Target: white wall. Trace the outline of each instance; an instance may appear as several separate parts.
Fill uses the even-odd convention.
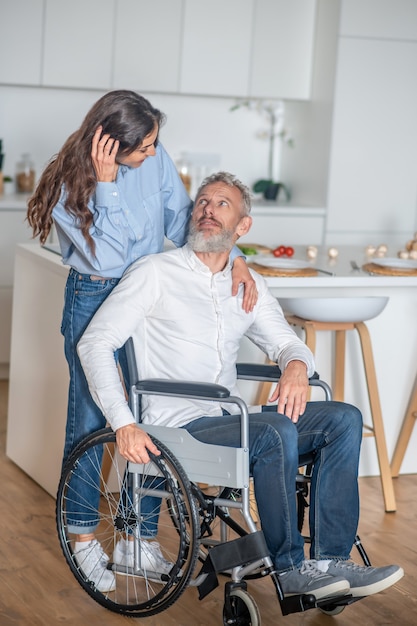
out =
[[[262,119],[256,113],[241,109],[230,113],[234,100],[223,98],[153,94],[143,94],[167,115],[167,121],[161,132],[161,140],[174,159],[181,151],[219,154],[219,166],[236,174],[247,184],[252,184],[257,178],[265,177],[267,169],[267,144],[255,136],[263,126]],[[48,161],[60,148],[70,133],[78,128],[90,107],[104,92],[83,90],[8,86],[2,85],[0,89],[0,136],[3,140],[3,150],[5,154],[3,174],[12,175],[22,152],[30,152],[35,162],[38,177]]]

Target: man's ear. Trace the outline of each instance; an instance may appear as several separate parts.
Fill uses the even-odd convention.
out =
[[[236,234],[240,237],[244,236],[250,230],[252,223],[252,217],[248,216],[243,216],[245,217],[242,217],[236,228]]]

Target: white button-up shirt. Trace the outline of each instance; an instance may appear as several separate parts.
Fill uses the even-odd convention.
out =
[[[242,309],[243,289],[241,285],[237,296],[231,296],[232,280],[230,263],[223,271],[213,274],[187,245],[182,248],[142,258],[128,269],[119,283],[95,315],[78,345],[78,351],[93,397],[114,430],[135,421],[126,400],[114,359],[114,351],[124,345],[130,336],[133,340],[140,379],[149,378],[162,378],[223,384],[234,395],[239,395],[235,366],[241,339],[245,335],[267,354],[283,371],[291,360],[300,360],[306,363],[309,377],[314,373],[313,356],[305,344],[297,336],[285,320],[281,307],[269,291],[265,280],[253,271],[258,293],[258,301],[252,312],[247,313]],[[203,415],[222,415],[222,403],[157,396],[144,396],[143,401],[143,421],[160,425],[181,426]],[[230,411],[233,405],[228,404],[224,406]]]

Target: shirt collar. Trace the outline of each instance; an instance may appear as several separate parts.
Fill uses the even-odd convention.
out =
[[[198,258],[188,243],[186,243],[182,248],[185,257],[191,269],[195,271],[201,271],[204,273],[212,273],[210,269]],[[230,274],[232,269],[232,265],[230,259],[230,254],[227,263],[225,267],[219,274],[226,276]]]

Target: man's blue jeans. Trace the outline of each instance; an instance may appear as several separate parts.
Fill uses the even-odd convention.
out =
[[[276,407],[263,407],[263,412],[250,415],[249,439],[250,457],[250,471],[254,481],[255,496],[262,527],[269,550],[278,572],[286,571],[299,566],[304,559],[304,541],[297,527],[295,481],[298,468],[299,455],[312,454],[314,458],[314,467],[311,484],[309,520],[311,541],[310,559],[348,559],[356,535],[359,514],[358,477],[359,454],[362,437],[362,416],[358,409],[343,402],[313,401],[307,404],[306,411],[295,425],[287,417],[276,412]],[[184,426],[197,440],[208,443],[240,447],[240,416],[226,415],[222,417],[202,417]]]

